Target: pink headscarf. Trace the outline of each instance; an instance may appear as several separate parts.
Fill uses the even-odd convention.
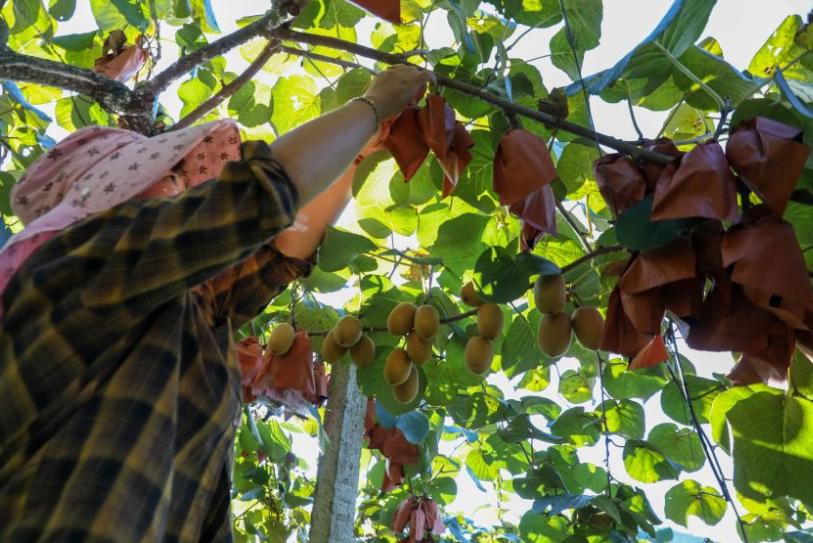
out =
[[[26,225],[25,229],[12,237],[0,250],[0,295],[16,272],[37,248],[68,226],[93,214],[107,210],[141,193],[166,176],[177,175],[188,188],[217,176],[227,161],[240,159],[240,134],[235,122],[230,120],[221,120],[162,134],[151,138],[126,130],[97,126],[84,128],[69,136],[32,164],[11,190],[11,205],[15,213]],[[183,164],[174,172],[170,171],[182,160]],[[0,318],[4,310],[0,306]]]

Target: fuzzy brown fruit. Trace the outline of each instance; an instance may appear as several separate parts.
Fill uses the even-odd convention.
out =
[[[417,396],[419,389],[419,378],[417,368],[413,365],[407,379],[402,384],[393,386],[392,390],[394,398],[400,403],[405,404],[412,402]]]
[[[469,370],[478,375],[482,375],[486,373],[490,367],[494,352],[493,345],[491,340],[480,336],[473,336],[467,342],[464,353],[464,359]]]
[[[438,332],[440,321],[440,316],[438,311],[434,306],[426,304],[417,308],[414,319],[414,329],[423,339],[430,340],[434,338]]]
[[[373,341],[369,336],[363,335],[359,341],[350,349],[351,358],[356,365],[361,368],[366,368],[372,365],[374,361],[376,349]]]
[[[562,275],[541,275],[536,280],[534,286],[534,299],[537,309],[544,314],[552,314],[559,313],[564,309],[566,302],[566,286]]]
[[[415,330],[408,335],[406,349],[409,358],[417,365],[422,365],[432,358],[432,342],[423,339]]]
[[[384,368],[384,376],[388,383],[394,386],[404,383],[409,377],[413,365],[404,349],[400,348],[395,348],[388,356]]]
[[[268,347],[274,355],[284,355],[289,351],[294,341],[296,332],[293,326],[288,323],[282,323],[274,328],[269,338]]]
[[[335,327],[333,337],[336,344],[342,347],[349,348],[356,344],[362,336],[363,330],[362,322],[357,318],[348,314],[340,320]]]
[[[564,354],[569,348],[571,341],[572,324],[569,316],[563,313],[558,313],[551,315],[545,315],[540,319],[537,339],[540,350],[547,355],[551,357],[558,357]]]
[[[572,316],[572,321],[573,329],[578,340],[585,348],[593,350],[599,349],[602,342],[604,327],[604,319],[598,310],[592,307],[579,307],[574,312]]]
[[[480,335],[487,339],[493,339],[500,335],[502,331],[504,318],[501,309],[497,304],[489,303],[485,303],[478,308],[478,330]]]
[[[324,361],[330,363],[336,363],[343,357],[347,350],[347,349],[338,345],[335,341],[333,337],[334,330],[331,330],[325,337],[322,342],[320,349],[321,356]]]
[[[414,304],[406,302],[401,302],[395,306],[388,316],[387,323],[387,328],[390,333],[397,336],[402,336],[407,334],[413,329],[415,315],[417,308]]]
[[[460,297],[463,303],[471,307],[478,307],[484,303],[484,302],[475,291],[474,284],[471,282],[467,282],[462,288],[460,293]]]

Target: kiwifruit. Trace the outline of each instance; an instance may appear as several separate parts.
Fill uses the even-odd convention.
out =
[[[559,313],[564,309],[566,302],[566,286],[562,275],[541,275],[536,280],[534,286],[534,298],[537,309],[544,314],[552,314]]]
[[[335,327],[333,337],[336,344],[342,347],[349,348],[356,344],[362,336],[363,330],[362,322],[357,318],[348,314],[340,320]]]
[[[394,386],[401,384],[407,380],[413,365],[404,349],[399,347],[394,349],[388,356],[384,368],[384,376],[388,383]]]
[[[283,323],[276,326],[272,331],[269,338],[268,347],[274,355],[284,355],[289,351],[295,339],[295,335],[296,333],[294,327],[288,323]]]
[[[415,331],[412,331],[407,338],[406,351],[410,359],[417,365],[421,365],[428,361],[432,358],[432,343],[424,339]]]
[[[338,345],[335,341],[333,337],[334,330],[331,330],[324,338],[321,345],[320,352],[322,358],[325,362],[332,363],[336,363],[343,357],[347,350],[347,349]]]
[[[390,313],[387,320],[387,328],[390,333],[394,335],[401,336],[408,334],[413,329],[414,319],[417,308],[414,304],[407,302],[401,302],[394,307]]]
[[[405,404],[412,402],[417,396],[419,389],[419,378],[417,368],[413,365],[411,368],[408,378],[404,382],[399,385],[394,385],[392,388],[394,398],[400,403]]]
[[[471,307],[477,307],[483,304],[484,302],[479,296],[476,292],[474,286],[473,282],[468,282],[464,284],[460,292],[460,297],[463,303]]]
[[[361,368],[366,368],[373,364],[375,357],[375,353],[376,349],[373,341],[368,335],[362,335],[361,339],[350,349],[351,358],[356,365]]]
[[[423,339],[430,340],[434,338],[438,331],[440,320],[440,316],[438,311],[433,305],[425,304],[417,308],[414,318],[414,329]]]
[[[482,375],[487,372],[490,367],[493,356],[493,345],[491,340],[480,336],[473,336],[467,342],[464,353],[464,359],[469,370],[478,375]]]
[[[579,307],[574,312],[571,318],[573,329],[578,340],[585,348],[595,350],[599,349],[602,342],[604,327],[604,319],[598,310],[592,307]]]
[[[503,326],[503,314],[500,308],[497,304],[489,303],[485,303],[478,308],[478,330],[480,335],[487,339],[493,339],[501,334]]]
[[[540,350],[547,355],[551,357],[558,357],[564,354],[569,348],[571,341],[572,326],[570,317],[563,313],[557,313],[550,315],[545,315],[540,319],[537,339]]]

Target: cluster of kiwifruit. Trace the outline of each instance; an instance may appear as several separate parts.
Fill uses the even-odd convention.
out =
[[[563,275],[542,275],[535,281],[533,294],[537,309],[543,314],[539,324],[537,340],[540,350],[547,355],[555,358],[563,355],[570,347],[573,331],[580,343],[587,349],[597,350],[601,345],[604,327],[604,319],[597,309],[585,306],[577,308],[570,317],[563,312],[566,304],[567,294]]]
[[[322,342],[320,350],[321,357],[327,363],[337,363],[349,349],[351,358],[358,367],[365,368],[373,364],[375,357],[375,344],[369,336],[363,333],[363,326],[362,321],[352,315],[347,315],[338,321],[334,328],[327,333]]]
[[[391,386],[394,398],[402,403],[408,403],[414,400],[418,393],[419,383],[417,367],[431,360],[433,351],[432,346],[440,324],[440,317],[436,308],[428,304],[418,306],[408,302],[403,302],[396,305],[389,314],[387,321],[387,329],[390,334],[406,338],[404,347],[395,347],[388,356],[384,368],[384,377]]]
[[[501,334],[504,321],[503,312],[497,304],[484,302],[477,294],[471,281],[462,286],[460,296],[465,305],[478,308],[477,317],[478,335],[469,338],[465,347],[464,356],[465,362],[469,370],[478,375],[484,375],[490,367],[494,355],[493,340]]]

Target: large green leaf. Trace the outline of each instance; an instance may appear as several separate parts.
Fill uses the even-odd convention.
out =
[[[671,460],[685,471],[690,472],[699,470],[705,464],[705,455],[698,435],[693,429],[685,428],[679,428],[671,423],[663,423],[652,428],[648,437],[648,441],[660,449]]]
[[[685,375],[685,383],[696,415],[700,423],[707,423],[713,401],[723,388],[721,384],[717,381],[691,375]],[[690,411],[679,386],[675,381],[665,387],[661,396],[661,406],[665,414],[679,423],[689,425],[693,423]]]
[[[563,0],[564,11],[566,15],[565,24],[570,26],[563,26],[552,38],[550,42],[551,59],[553,64],[567,73],[572,80],[578,80],[580,75],[580,68],[583,63],[584,52],[598,46],[601,33],[601,25],[603,14],[603,5],[601,0]]]
[[[314,79],[303,75],[293,75],[279,79],[274,86],[272,93],[274,104],[274,109],[271,120],[278,134],[283,134],[311,119],[317,117],[321,112],[321,102]]]
[[[727,505],[726,500],[712,487],[702,486],[694,480],[685,480],[671,488],[665,495],[665,513],[667,518],[684,526],[688,526],[688,517],[694,516],[699,518],[708,525],[716,525],[724,516]]]
[[[677,479],[679,471],[659,448],[648,442],[640,440],[630,439],[624,444],[623,455],[623,460],[628,474],[635,480],[646,483],[652,483],[667,479]]]
[[[587,78],[588,88],[592,94],[598,94],[621,78],[630,79],[642,79],[656,86],[666,80],[673,68],[662,48],[672,56],[679,57],[696,42],[705,27],[716,0],[675,0],[669,10],[654,30],[637,46],[611,68]],[[568,89],[568,94],[574,94],[580,91],[580,84],[572,84]]]
[[[813,402],[802,397],[786,394],[779,390],[766,391],[762,390],[738,401],[726,414],[733,436],[734,485],[743,496],[759,500],[787,495],[800,499],[807,503],[813,503],[813,432],[808,431],[813,425]]]
[[[640,398],[646,400],[661,390],[668,381],[665,377],[661,366],[637,370],[628,370],[628,364],[619,359],[612,359],[605,366],[603,374],[603,383],[606,390],[613,398],[622,399]]]
[[[335,228],[329,227],[318,252],[318,263],[323,270],[329,272],[339,270],[349,265],[361,254],[375,250],[376,246],[373,242],[363,236]]]
[[[441,258],[446,266],[456,272],[461,273],[468,269],[470,269],[485,246],[480,240],[483,231],[489,219],[486,215],[468,213],[441,223],[437,232],[437,239],[430,249],[430,256]]]
[[[667,245],[676,239],[691,226],[688,220],[670,220],[652,221],[650,218],[652,206],[652,197],[648,196],[638,203],[624,211],[618,218],[616,225],[616,233],[619,243],[631,251],[636,251],[656,249]]]
[[[636,439],[640,439],[644,436],[645,420],[644,409],[642,405],[636,402],[629,400],[621,400],[619,401],[611,400],[604,403],[603,410],[606,415],[606,422],[608,431],[629,438]]]
[[[541,356],[537,347],[535,331],[525,316],[517,315],[511,323],[502,344],[502,368],[509,378],[536,367],[540,360]]]

